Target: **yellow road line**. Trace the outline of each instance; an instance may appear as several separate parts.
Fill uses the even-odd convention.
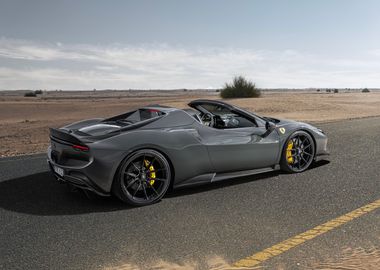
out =
[[[346,223],[370,212],[380,208],[380,199],[373,202],[348,213],[309,230],[270,247],[234,263],[233,266],[239,268],[248,268],[256,266],[265,261],[271,258],[281,254],[305,242],[325,233],[334,229]]]

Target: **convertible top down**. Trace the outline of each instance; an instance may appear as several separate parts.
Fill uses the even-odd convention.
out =
[[[145,205],[159,201],[165,194],[169,187],[177,187],[217,181],[238,176],[248,175],[282,169],[288,172],[303,172],[320,156],[327,155],[327,138],[323,131],[306,123],[263,117],[229,104],[215,100],[195,100],[189,103],[189,109],[179,109],[157,105],[148,106],[109,118],[100,118],[81,121],[56,129],[51,127],[50,132],[51,144],[48,149],[48,163],[56,178],[76,187],[102,195],[115,195],[125,202],[134,205]]]

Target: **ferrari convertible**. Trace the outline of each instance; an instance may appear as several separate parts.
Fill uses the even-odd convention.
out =
[[[138,206],[151,204],[160,200],[170,188],[176,188],[190,185],[214,182],[232,178],[277,170],[282,170],[289,173],[297,173],[305,171],[319,157],[328,154],[326,135],[322,130],[306,123],[264,117],[223,102],[214,100],[195,100],[189,103],[189,109],[180,109],[157,105],[151,105],[108,118],[91,119],[73,123],[58,129],[50,128],[50,137],[51,143],[47,151],[49,167],[57,179],[78,188],[104,196],[114,195],[126,203]]]

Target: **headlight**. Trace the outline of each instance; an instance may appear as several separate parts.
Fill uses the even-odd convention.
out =
[[[316,128],[317,131],[323,134],[325,134],[323,130],[319,128]]]

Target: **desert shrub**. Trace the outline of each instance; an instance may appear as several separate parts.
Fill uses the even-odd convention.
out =
[[[242,76],[238,76],[234,78],[232,83],[226,83],[223,89],[222,88],[220,94],[222,98],[242,98],[259,97],[261,94],[260,90],[257,89],[254,83],[246,79]]]
[[[35,92],[29,91],[31,92],[26,92],[24,95],[24,97],[36,97],[37,96]]]
[[[339,90],[338,89],[334,89],[334,93],[339,93]]]
[[[361,91],[364,93],[369,93],[371,91],[367,88],[365,88]]]
[[[43,90],[35,90],[34,92],[36,95],[44,93],[41,91]]]

